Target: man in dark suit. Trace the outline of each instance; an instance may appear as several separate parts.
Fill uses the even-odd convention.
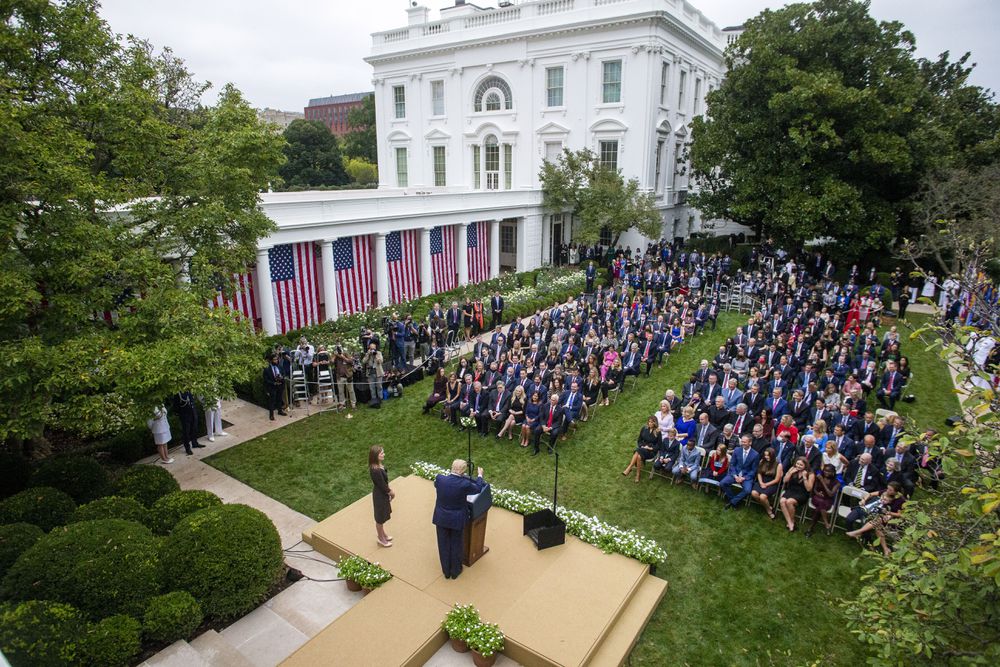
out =
[[[900,438],[904,433],[904,423],[902,417],[897,416],[890,419],[881,430],[876,442],[887,454],[896,448]]]
[[[792,393],[792,398],[788,405],[788,412],[792,417],[796,427],[800,432],[804,432],[808,423],[810,405],[804,400],[802,390],[797,389]]]
[[[594,281],[596,277],[597,271],[593,262],[594,261],[590,261],[585,271],[586,286],[585,290],[587,294],[593,293]]]
[[[559,400],[559,404],[563,411],[564,418],[563,439],[565,439],[565,431],[568,430],[569,426],[578,420],[583,403],[583,394],[580,389],[578,380],[573,380],[570,384],[570,388],[564,391]]]
[[[708,451],[714,449],[718,441],[719,430],[712,426],[707,412],[702,412],[699,416],[694,437],[696,445]]]
[[[623,366],[623,375],[626,376],[633,375],[638,376],[640,373],[641,356],[639,352],[639,347],[637,343],[632,343],[631,347],[628,353],[624,355],[622,360]]]
[[[844,403],[840,406],[840,410],[834,421],[835,425],[840,424],[843,428],[845,434],[854,440],[855,426],[858,420],[856,417],[851,416],[850,411],[850,406]]]
[[[777,436],[774,442],[773,446],[776,452],[776,458],[782,465],[783,469],[788,470],[796,453],[794,445],[790,442],[788,432],[784,431]]]
[[[843,425],[838,422],[834,426],[831,438],[837,446],[837,451],[849,461],[853,459],[856,454],[855,442],[847,435]]]
[[[504,307],[504,300],[499,291],[496,290],[491,300],[491,328],[500,325],[502,322]]]
[[[449,332],[451,340],[457,342],[458,338],[458,332],[461,321],[461,313],[457,301],[453,301],[445,316],[447,328]]]
[[[908,496],[912,494],[917,482],[917,464],[916,459],[910,451],[908,443],[898,443],[895,448],[886,451],[886,465],[887,469],[890,461],[895,461],[894,467],[898,474],[897,480],[903,485],[904,490]],[[890,481],[888,477],[886,482]]]
[[[721,486],[728,502],[726,508],[735,508],[750,494],[755,478],[760,455],[752,449],[752,437],[744,434],[740,439],[740,447],[736,448],[731,457],[728,473],[721,482]],[[740,492],[735,492],[734,486],[742,487]]]
[[[775,421],[776,422],[780,421],[781,417],[787,412],[788,408],[786,401],[782,398],[781,389],[777,388],[772,391],[772,397],[766,401],[764,408],[770,410]]]
[[[875,436],[871,435],[866,435],[863,439],[860,449],[858,449],[858,456],[868,454],[871,458],[871,462],[876,468],[880,470],[884,469],[884,453],[882,449],[877,446]]]
[[[887,364],[887,370],[883,375],[876,396],[877,399],[882,406],[892,410],[901,393],[903,382],[902,376],[897,372],[895,362],[889,361]]]
[[[807,458],[808,467],[814,472],[819,471],[822,465],[822,453],[819,448],[815,444],[815,438],[811,435],[803,435],[795,452],[796,458],[803,457]]]
[[[563,423],[563,411],[559,404],[559,397],[554,392],[549,398],[549,404],[540,411],[539,418],[533,430],[533,456],[538,454],[540,438],[544,434],[549,437],[549,453],[553,452]]]
[[[874,414],[870,412],[865,412],[862,419],[856,421],[854,429],[853,438],[856,442],[860,442],[864,441],[865,437],[869,435],[877,439],[880,434],[880,428],[874,420]]]
[[[468,465],[465,460],[455,460],[452,465],[451,473],[447,475],[437,475],[434,484],[437,495],[432,521],[436,527],[439,555],[444,576],[450,579],[458,578],[462,570],[462,553],[464,529],[468,519],[467,496],[479,493],[486,486],[481,466],[477,472],[478,477],[474,480],[464,476]]]
[[[500,439],[499,431],[507,417],[509,406],[511,391],[507,389],[505,382],[501,379],[496,381],[494,391],[491,392],[487,414],[491,423],[496,424],[498,432],[497,439]]]
[[[189,391],[182,391],[174,394],[172,398],[173,410],[180,420],[182,429],[182,441],[186,454],[193,455],[192,448],[204,448],[198,441],[198,417],[194,395]],[[270,416],[273,420],[273,408]],[[265,369],[266,375],[269,369]],[[286,414],[282,410],[280,414]]]
[[[744,403],[737,404],[733,413],[728,416],[728,423],[733,425],[734,434],[739,438],[751,432],[754,426],[753,419]]]
[[[275,409],[282,415],[288,415],[281,407],[281,393],[284,387],[284,381],[279,364],[279,359],[277,354],[272,354],[269,358],[269,365],[263,369],[262,377],[264,386],[268,401],[269,419],[273,421]],[[185,450],[189,449],[187,441],[185,444]]]
[[[764,393],[760,392],[760,384],[755,384],[744,394],[743,401],[746,405],[751,416],[757,417],[766,406],[767,399]]]
[[[870,454],[862,454],[849,464],[844,473],[844,483],[864,490],[869,493],[880,493],[885,487],[885,479],[882,473],[873,462]],[[846,525],[849,530],[856,529],[865,516],[861,503],[850,511],[846,518]]]
[[[477,381],[472,384],[472,391],[468,396],[467,402],[463,404],[462,412],[464,416],[474,418],[477,426],[477,430],[482,437],[485,437],[488,429],[488,416],[486,413],[489,397],[483,392],[481,383]]]

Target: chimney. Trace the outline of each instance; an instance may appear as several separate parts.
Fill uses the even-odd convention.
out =
[[[426,7],[419,4],[417,0],[411,0],[407,9],[408,19],[408,25],[411,26],[423,24],[428,22],[430,10]]]

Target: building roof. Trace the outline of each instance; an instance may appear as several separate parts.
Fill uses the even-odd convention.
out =
[[[333,104],[357,102],[361,101],[365,98],[374,94],[372,90],[368,92],[354,93],[334,96],[330,96],[318,98],[313,98],[309,100],[308,107],[320,106]]]

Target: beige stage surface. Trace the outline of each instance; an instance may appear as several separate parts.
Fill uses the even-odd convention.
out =
[[[435,493],[432,482],[413,476],[392,480],[396,496],[387,530],[394,538],[393,548],[380,548],[375,538],[371,496],[366,496],[315,526],[303,536],[318,551],[334,559],[355,553],[390,570],[395,579],[365,597],[282,664],[297,667],[331,664],[356,665],[421,665],[447,640],[439,625],[452,603],[474,603],[485,621],[498,623],[506,638],[505,655],[524,665],[622,665],[666,589],[666,582],[650,575],[647,566],[620,555],[606,553],[569,535],[565,544],[538,552],[531,540],[523,534],[521,515],[495,507],[489,513],[486,543],[491,550],[456,580],[445,579],[440,569],[435,529],[431,522]]]

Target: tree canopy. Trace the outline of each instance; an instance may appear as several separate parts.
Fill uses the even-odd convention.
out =
[[[259,343],[250,326],[225,309],[208,310],[205,303],[254,261],[257,241],[274,227],[258,207],[258,192],[276,177],[283,139],[264,126],[236,88],[224,86],[214,106],[199,103],[205,85],[196,82],[172,52],[155,53],[148,43],[117,37],[98,16],[96,0],[39,1],[17,0],[4,4],[0,41],[0,336],[5,351],[0,366],[0,442],[20,444],[42,443],[49,428],[96,436],[143,422],[170,393],[187,388],[204,397],[224,397],[255,366]]]
[[[833,237],[843,250],[856,256],[866,248],[882,248],[907,229],[909,201],[927,173],[966,152],[989,153],[990,130],[983,123],[995,121],[996,110],[987,92],[967,84],[966,58],[949,64],[946,53],[936,64],[914,59],[914,37],[899,22],[878,22],[868,14],[869,2],[858,0],[819,0],[766,11],[746,23],[746,30],[726,52],[727,77],[719,88],[708,95],[709,116],[693,120],[691,153],[693,174],[701,189],[692,202],[710,217],[724,217],[750,226],[764,234],[800,242],[818,237]],[[964,114],[964,124],[948,121]]]
[[[377,166],[378,162],[376,128],[375,103],[375,95],[365,96],[360,107],[350,110],[348,114],[348,126],[352,129],[344,136],[344,152],[346,156],[353,158],[361,158]]]
[[[544,208],[553,212],[572,211],[578,224],[573,226],[573,237],[576,242],[591,244],[599,242],[602,230],[607,229],[612,235],[612,245],[616,245],[621,234],[633,227],[646,237],[658,239],[662,231],[662,219],[653,194],[640,190],[637,178],[625,181],[620,172],[603,165],[596,154],[588,149],[573,152],[565,149],[556,162],[544,161],[539,174],[542,184]]]
[[[283,133],[287,143],[284,150],[287,161],[280,168],[280,174],[286,185],[293,187],[337,186],[347,184],[350,180],[345,169],[337,139],[321,121],[315,120],[296,119],[290,123]]]

